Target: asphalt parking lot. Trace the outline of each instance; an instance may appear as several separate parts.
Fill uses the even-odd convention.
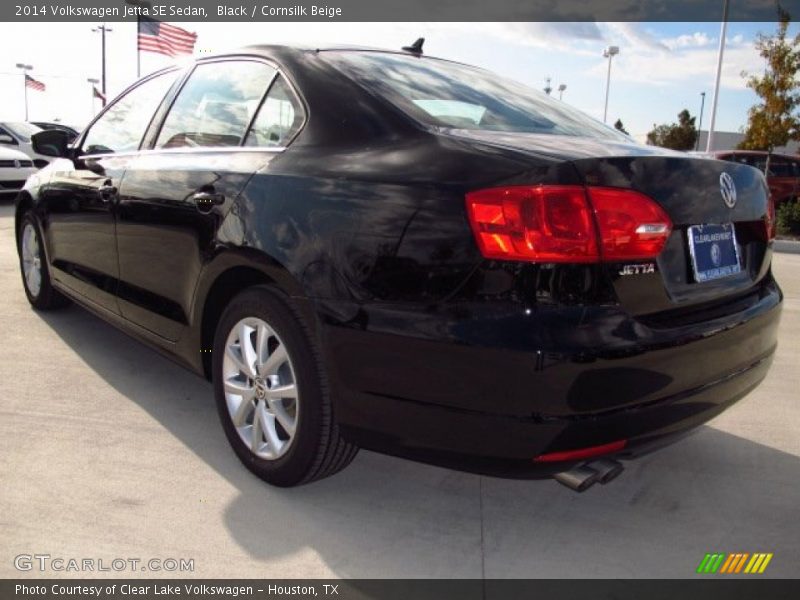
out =
[[[14,568],[14,557],[22,553],[81,558],[194,558],[194,577],[476,578],[481,577],[689,577],[707,552],[774,552],[774,557],[763,577],[798,577],[800,561],[800,358],[800,254],[776,254],[774,269],[786,295],[779,348],[770,376],[755,392],[690,438],[631,464],[616,481],[579,495],[551,481],[510,481],[465,474],[364,452],[341,475],[289,491],[268,487],[239,465],[218,424],[210,385],[77,307],[46,315],[30,310],[22,290],[13,238],[13,207],[10,198],[0,200],[0,532],[0,577],[43,576],[35,572],[21,573]],[[133,572],[126,576],[169,574]]]

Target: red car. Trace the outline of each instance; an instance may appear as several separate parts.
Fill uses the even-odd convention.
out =
[[[766,172],[766,166],[768,153],[763,151],[728,150],[711,153],[716,158],[722,160],[750,165],[757,168],[766,174],[769,189],[776,206],[797,197],[800,193],[800,157],[773,153],[769,161],[769,173]]]

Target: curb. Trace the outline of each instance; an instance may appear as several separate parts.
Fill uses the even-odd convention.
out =
[[[773,243],[773,249],[775,252],[795,254],[800,254],[800,241],[784,240],[776,239]]]

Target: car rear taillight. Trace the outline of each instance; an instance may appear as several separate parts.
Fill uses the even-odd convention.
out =
[[[485,258],[545,262],[586,262],[635,260],[654,257],[659,254],[671,231],[671,221],[660,207],[650,198],[632,190],[594,187],[541,185],[536,187],[516,186],[484,189],[468,193],[466,199],[468,217],[481,253]]]
[[[595,227],[591,210],[583,188],[576,186],[542,186],[532,187],[515,186],[500,188],[491,188],[468,193],[466,199],[469,219],[481,252],[485,258],[549,262],[596,262],[599,257]]]
[[[612,188],[589,187],[588,193],[596,215],[601,241],[601,256],[604,261],[618,261],[655,258],[661,251],[671,232],[672,224],[670,219],[659,205],[648,197],[635,191]]]

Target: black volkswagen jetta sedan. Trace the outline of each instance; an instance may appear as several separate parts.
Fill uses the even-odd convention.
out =
[[[53,309],[73,300],[213,381],[223,429],[240,460],[253,472],[274,485],[291,486],[329,475],[349,464],[360,447],[480,472],[522,477],[555,476],[577,490],[617,475],[622,460],[665,444],[730,407],[764,379],[775,350],[782,294],[770,271],[774,219],[763,175],[754,168],[641,145],[560,102],[484,70],[411,52],[257,46],[157,72],[126,89],[68,148],[57,131],[37,134],[37,147],[60,157],[30,180],[16,203],[16,230],[25,292],[35,309]]]

